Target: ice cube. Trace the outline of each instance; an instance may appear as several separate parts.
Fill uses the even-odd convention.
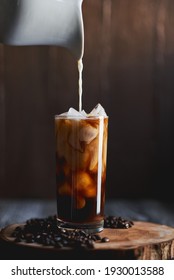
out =
[[[79,171],[78,173],[77,171],[76,178],[76,187],[79,192],[84,189],[87,189],[91,187],[91,185],[95,184],[94,183],[93,180],[87,172],[83,171]]]
[[[86,114],[84,110],[81,112],[80,112],[75,109],[71,107],[68,111],[63,113],[57,116],[68,117],[77,117],[81,118],[87,115],[84,114]]]
[[[97,137],[98,133],[98,129],[88,124],[87,125],[81,128],[79,132],[79,140],[82,141],[83,141],[88,144]]]
[[[96,191],[95,184],[93,180],[88,173],[83,171],[79,171],[76,175],[76,179],[77,183],[76,182],[77,193],[81,194],[82,197],[88,197],[86,198],[95,197],[96,193]]]
[[[85,207],[83,206],[85,206],[86,202],[85,198],[84,198],[80,196],[79,197],[77,196],[75,200],[75,205],[77,209],[81,209]]]
[[[88,116],[102,116],[106,117],[107,115],[104,109],[101,105],[102,104],[97,104],[94,109],[90,112]]]
[[[88,145],[87,149],[89,153],[90,157],[89,169],[90,171],[95,173],[97,171],[98,159],[98,139],[96,138],[95,140],[90,143],[90,145]]]
[[[71,107],[68,112],[68,116],[78,117],[82,117],[83,116],[80,112],[75,109]]]

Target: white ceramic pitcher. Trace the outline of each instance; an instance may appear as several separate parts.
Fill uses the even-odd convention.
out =
[[[12,45],[55,45],[67,48],[75,57],[78,60],[83,55],[84,41],[83,20],[82,15],[82,4],[83,0],[0,0],[0,43]]]

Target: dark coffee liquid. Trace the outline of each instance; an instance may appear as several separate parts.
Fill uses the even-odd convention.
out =
[[[102,117],[100,118],[69,119],[57,118],[56,121],[56,128],[57,150],[56,154],[57,172],[57,210],[59,219],[71,223],[95,223],[99,222],[103,219],[104,215],[105,190],[106,172],[106,160],[107,138],[107,131],[108,119]]]

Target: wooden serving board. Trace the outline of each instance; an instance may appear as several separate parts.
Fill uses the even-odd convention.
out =
[[[163,225],[151,223],[146,222],[136,221],[132,227],[128,229],[105,229],[100,233],[101,237],[108,237],[111,241],[106,243],[96,242],[94,249],[88,249],[83,252],[83,258],[86,259],[90,258],[91,259],[96,258],[103,259],[132,259],[147,260],[154,259],[158,260],[163,259],[174,259],[174,228]],[[16,226],[22,226],[18,224],[13,224],[1,230],[0,234],[0,238],[3,243],[4,244],[8,245],[8,249],[12,248],[14,253],[14,247],[18,255],[18,258],[20,258],[19,252],[25,253],[30,253],[31,258],[36,258],[39,252],[38,256],[44,258],[45,253],[45,258],[49,258],[74,259],[78,258],[82,259],[82,254],[75,250],[68,248],[58,249],[51,246],[45,246],[38,244],[19,242],[21,243],[15,243],[11,235]]]

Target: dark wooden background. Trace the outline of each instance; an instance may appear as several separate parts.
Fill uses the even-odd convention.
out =
[[[174,36],[174,0],[84,0],[83,9],[85,28],[85,46],[83,84],[83,106],[88,112],[99,102],[104,106],[109,116],[108,170],[107,177],[107,197],[124,198],[152,198],[171,199],[171,191],[174,186]],[[75,60],[67,50],[52,46],[14,47],[0,45],[0,197],[51,198],[55,197],[55,166],[54,115],[65,111],[71,106],[78,108],[78,80],[77,66]]]

